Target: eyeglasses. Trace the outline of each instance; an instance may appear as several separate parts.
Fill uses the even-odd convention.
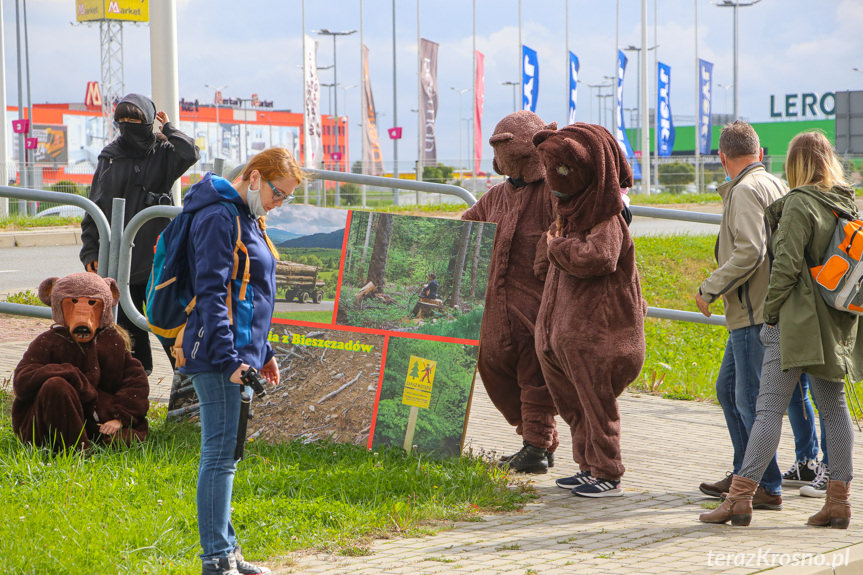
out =
[[[292,193],[288,194],[281,191],[273,185],[270,181],[265,179],[265,180],[271,188],[274,201],[278,201],[283,200],[289,203],[293,201],[295,197]]]

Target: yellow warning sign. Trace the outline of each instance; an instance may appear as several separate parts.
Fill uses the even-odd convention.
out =
[[[429,407],[434,378],[437,362],[411,355],[410,358],[403,396],[403,404],[424,408]]]

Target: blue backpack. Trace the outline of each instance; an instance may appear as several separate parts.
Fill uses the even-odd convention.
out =
[[[187,320],[196,303],[196,298],[192,288],[187,259],[190,229],[195,213],[183,211],[173,219],[160,235],[156,243],[152,270],[148,282],[146,301],[146,316],[149,327],[163,344],[170,344],[177,368],[186,364],[182,348],[183,335]],[[239,299],[245,300],[246,287],[250,279],[248,251],[241,239],[240,217],[236,206],[230,202],[219,202],[230,211],[235,218],[234,234],[236,238],[233,253],[234,262],[231,280],[228,284],[227,302],[229,313],[232,308],[231,297],[231,286],[238,276],[240,265],[239,251],[245,254]]]

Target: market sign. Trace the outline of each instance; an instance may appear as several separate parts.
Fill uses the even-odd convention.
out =
[[[139,22],[149,22],[148,0],[76,0],[76,21],[85,22],[105,20]]]
[[[816,93],[786,94],[783,99],[777,100],[776,95],[770,95],[770,118],[800,118],[835,115],[836,96],[834,92],[826,92],[820,96]]]

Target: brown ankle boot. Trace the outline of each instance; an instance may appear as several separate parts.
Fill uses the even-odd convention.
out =
[[[850,492],[850,482],[844,482],[833,480],[828,480],[826,494],[826,500],[824,505],[820,511],[808,519],[807,524],[813,526],[847,529],[850,521],[851,513],[851,508],[849,500]]]
[[[730,520],[733,526],[747,526],[751,523],[752,511],[752,500],[758,486],[757,482],[747,478],[735,475],[732,480],[727,497],[718,508],[708,513],[704,513],[699,516],[699,520],[706,523],[724,524]]]

